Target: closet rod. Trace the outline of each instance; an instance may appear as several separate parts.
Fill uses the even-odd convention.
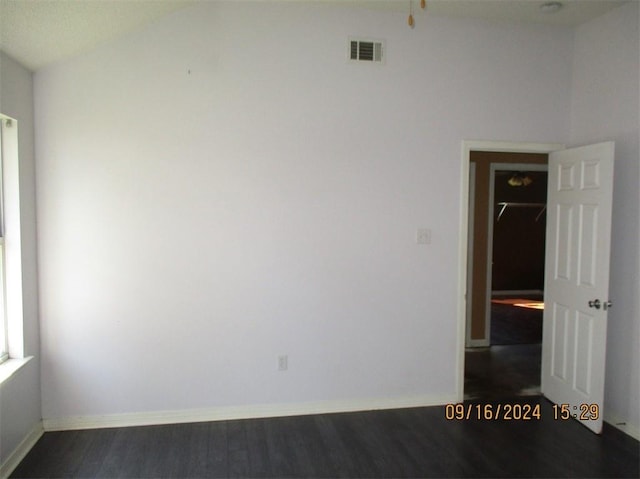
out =
[[[534,221],[538,221],[538,220],[542,214],[546,209],[546,203],[531,203],[509,202],[500,202],[496,204],[501,207],[501,209],[496,220],[498,223],[500,219],[507,207],[532,207],[541,208],[541,210],[536,217]]]

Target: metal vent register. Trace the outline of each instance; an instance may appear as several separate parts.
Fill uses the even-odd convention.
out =
[[[350,41],[350,61],[382,63],[383,58],[383,41],[364,40],[352,39]]]

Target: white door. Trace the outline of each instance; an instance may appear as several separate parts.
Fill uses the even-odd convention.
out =
[[[574,417],[596,433],[600,433],[602,428],[607,320],[609,304],[609,272],[614,146],[613,141],[589,146],[558,151],[550,154],[549,161],[545,280],[545,309],[544,313],[541,379],[541,388],[544,395],[554,403],[554,417],[559,420]]]

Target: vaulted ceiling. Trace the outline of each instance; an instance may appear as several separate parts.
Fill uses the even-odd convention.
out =
[[[60,60],[89,50],[100,44],[140,28],[178,9],[190,7],[202,0],[0,0],[0,49],[33,71]],[[418,14],[474,17],[495,21],[539,23],[574,26],[585,22],[627,2],[618,0],[562,0],[562,7],[555,13],[546,13],[539,8],[550,0],[428,0],[426,11]],[[341,4],[346,7],[369,8],[397,12],[408,12],[409,0],[325,0],[325,3]],[[414,11],[419,11],[419,0],[413,0]],[[298,2],[312,0],[293,0]]]

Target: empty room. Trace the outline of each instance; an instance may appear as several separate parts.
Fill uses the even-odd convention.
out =
[[[0,378],[0,477],[639,477],[640,448],[640,1],[394,1],[0,0],[1,279]],[[505,309],[536,300],[534,346],[492,340],[492,304]],[[502,229],[511,228],[500,244],[511,255],[501,260],[487,238]],[[535,273],[519,266],[533,250],[538,257]],[[509,271],[510,282],[491,284],[492,271]],[[511,387],[506,383],[528,372],[533,384]],[[535,351],[518,360],[502,351]],[[537,226],[535,238],[521,228]]]

